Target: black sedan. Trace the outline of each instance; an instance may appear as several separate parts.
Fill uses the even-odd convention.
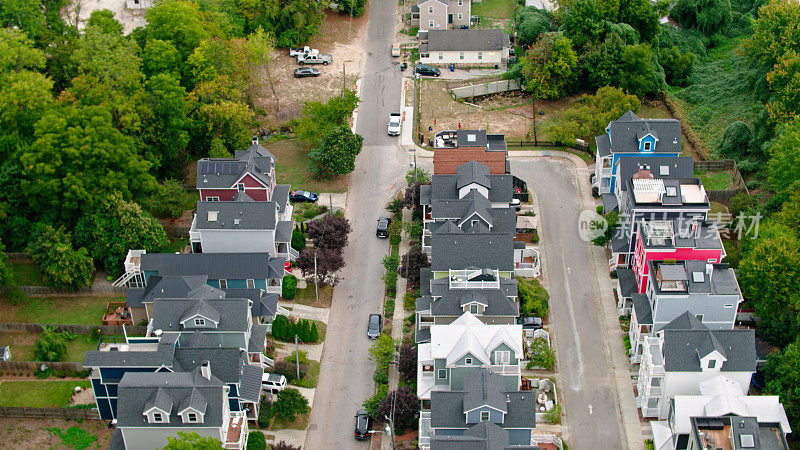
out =
[[[371,419],[369,414],[366,410],[359,410],[355,416],[355,429],[354,433],[355,439],[360,440],[367,440],[371,438],[370,427]]]
[[[522,325],[524,330],[535,330],[543,328],[543,322],[541,318],[537,317],[519,317],[516,322],[520,325]]]
[[[308,202],[315,203],[318,199],[318,195],[312,192],[301,190],[291,190],[290,193],[290,200],[293,202]]]
[[[312,77],[316,77],[320,75],[320,71],[318,69],[307,67],[302,67],[294,70],[294,78]]]
[[[380,238],[388,238],[388,228],[392,221],[392,218],[382,217],[378,219],[378,223],[376,232],[376,236]]]

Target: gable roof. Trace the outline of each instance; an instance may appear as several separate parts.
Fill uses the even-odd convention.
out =
[[[205,332],[205,328],[198,328],[182,325],[185,320],[195,315],[202,315],[207,314],[213,316],[208,318],[216,321],[218,325],[212,330],[216,332],[227,331],[239,331],[244,332],[249,329],[250,319],[250,299],[229,299],[209,299],[205,300],[189,299],[158,299],[154,300],[152,325],[154,330],[181,332],[196,330]]]
[[[198,161],[196,173],[196,188],[201,189],[227,189],[234,188],[237,181],[248,174],[268,188],[272,183],[271,174],[275,159],[273,155],[258,143],[258,139],[254,139],[252,145],[243,151],[237,151],[234,158],[204,158]]]
[[[480,370],[464,376],[463,412],[467,412],[483,406],[487,406],[502,412],[507,412],[506,396],[501,388],[506,385],[502,375],[497,374],[493,374],[485,370]]]
[[[454,29],[450,30],[429,30],[427,47],[429,52],[438,51],[500,51],[510,46],[509,40],[509,36],[499,29]]]
[[[514,242],[512,237],[506,235],[488,234],[472,234],[434,233],[431,237],[431,267],[432,271],[459,270],[472,266],[493,268],[502,271],[512,271],[514,267]]]
[[[141,256],[141,270],[147,272],[155,272],[159,275],[185,276],[190,275],[205,275],[210,280],[227,279],[258,279],[283,278],[285,257],[272,257],[267,253],[189,253],[185,254],[165,253],[146,253]]]
[[[145,413],[154,408],[162,411],[167,414],[171,414],[174,402],[165,389],[158,388],[150,397],[144,405],[144,411]]]
[[[448,325],[438,324],[431,325],[431,358],[436,359],[446,359],[448,365],[469,353],[487,364],[490,359],[489,351],[499,342],[503,342],[507,345],[519,356],[522,352],[522,325],[486,325],[469,312],[465,312],[457,319]]]
[[[199,317],[210,320],[218,324],[220,321],[220,312],[210,305],[207,301],[200,299],[189,307],[180,318],[180,322],[183,323],[191,319]]]
[[[611,153],[639,153],[639,137],[650,133],[658,137],[659,141],[654,150],[655,153],[670,153],[679,154],[681,150],[681,136],[680,121],[673,119],[642,119],[629,110],[618,119],[610,122],[606,129],[610,139]]]
[[[207,284],[208,277],[204,275],[178,276],[171,276],[153,275],[148,280],[146,287],[142,289],[128,289],[126,293],[126,305],[129,307],[143,307],[145,303],[151,302],[156,298],[224,298],[226,294],[222,290],[212,287]]]
[[[720,352],[725,359],[720,368],[721,372],[756,372],[757,358],[755,348],[755,337],[754,330],[739,329],[729,330],[686,330],[664,329],[662,350],[665,371],[672,372],[701,372],[700,359],[715,351]]]
[[[265,202],[243,201],[217,202],[197,201],[197,212],[195,216],[194,227],[199,230],[275,230],[277,225],[277,203],[270,201]],[[209,220],[212,215],[214,220]]]
[[[196,388],[192,388],[191,393],[182,400],[178,407],[177,413],[182,413],[188,409],[192,409],[204,415],[208,405],[206,400],[203,396],[201,392]]]
[[[262,377],[264,372],[262,368],[254,365],[247,364],[243,367],[239,392],[240,397],[246,400],[258,403],[262,385]]]
[[[456,187],[460,189],[471,184],[475,183],[488,189],[491,188],[490,175],[489,167],[474,160],[471,160],[457,167],[456,180]]]

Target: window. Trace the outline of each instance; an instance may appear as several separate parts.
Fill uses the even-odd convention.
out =
[[[469,358],[465,358],[465,364],[468,365],[472,365],[473,361],[473,359],[468,357]]]
[[[429,27],[432,28],[434,27],[434,22],[433,20],[429,20]],[[431,9],[432,11],[432,8]]]
[[[201,318],[195,318],[194,321],[195,326],[205,326],[205,319]]]
[[[220,198],[217,196],[208,196],[207,198],[206,196],[206,201],[212,202],[213,201],[220,201]]]
[[[700,314],[696,315],[696,317],[701,323],[703,320],[703,314]]]
[[[445,369],[439,369],[438,372],[438,376],[437,374],[438,379],[446,379],[447,377],[447,370]]]
[[[462,20],[463,19],[463,15],[462,13],[458,13],[457,17],[458,17],[459,20]]]
[[[495,364],[503,365],[507,365],[510,364],[510,351],[496,351],[495,354]]]
[[[158,412],[155,412],[152,414],[153,422],[158,423],[163,423],[164,421],[164,417],[162,413]]]
[[[478,305],[472,304],[474,305],[470,305],[470,313],[475,314],[479,313],[478,312]]]
[[[644,150],[646,151],[650,151],[651,147],[651,143],[649,142],[645,142],[644,145]]]
[[[225,279],[220,279],[219,281],[219,285],[220,289],[227,289],[227,280]]]
[[[240,192],[244,192],[245,190],[245,185],[242,183],[238,183],[237,186],[237,190]]]
[[[459,57],[460,60],[463,60],[464,58],[464,52],[460,52]]]
[[[717,261],[717,259],[716,258],[715,258],[708,259],[708,262],[711,263],[716,263]]]
[[[651,387],[660,387],[661,383],[661,378],[652,378],[651,381]]]
[[[433,14],[434,12],[434,8],[433,6],[429,6],[428,11],[429,14]]]
[[[433,372],[433,366],[428,364],[424,364],[422,367],[423,372]]]
[[[481,422],[488,422],[490,419],[490,412],[488,411],[481,411],[480,414],[480,418]]]
[[[458,0],[458,6],[463,6],[463,0]],[[459,16],[461,16],[460,13]]]
[[[438,57],[439,60],[443,60],[443,52],[439,52]]]
[[[724,308],[733,308],[734,305],[732,304],[726,304],[725,303]]]
[[[247,279],[246,281],[247,289],[255,289],[254,280],[255,279]]]
[[[480,60],[482,60],[482,51],[478,51],[477,55],[477,59]]]
[[[187,416],[187,422],[191,422],[194,423],[198,422],[198,418],[196,413],[192,412],[188,412],[186,418]]]
[[[649,398],[648,401],[647,407],[650,408],[658,408],[659,402],[660,399],[656,397],[657,398]]]
[[[707,368],[710,369],[714,369],[716,366],[716,362],[718,362],[714,359],[710,359],[708,362]]]

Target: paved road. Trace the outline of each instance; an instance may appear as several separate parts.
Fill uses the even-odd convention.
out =
[[[526,181],[529,188],[536,192],[540,203],[542,245],[545,265],[544,270],[551,296],[551,317],[558,355],[558,368],[561,379],[561,401],[565,408],[569,435],[570,448],[579,450],[600,448],[621,449],[626,447],[622,435],[615,391],[616,387],[609,356],[609,346],[603,323],[594,271],[586,243],[578,237],[578,219],[582,206],[573,171],[569,164],[561,160],[545,158],[512,159],[511,168],[514,175]]]
[[[380,261],[388,249],[388,243],[375,237],[376,218],[386,214],[384,206],[395,192],[404,187],[409,158],[399,147],[399,138],[386,135],[386,125],[390,111],[399,111],[400,69],[389,55],[396,19],[397,0],[370,0],[368,34],[365,43],[367,57],[363,70],[356,132],[365,137],[364,146],[352,175],[345,214],[354,226],[344,253],[346,265],[341,274],[341,280],[335,289],[321,364],[321,374],[311,415],[305,449],[311,450],[324,449],[367,448],[368,444],[355,441],[353,436],[354,414],[364,400],[374,393],[373,366],[368,357],[368,349],[371,343],[366,336],[367,317],[370,313],[382,312],[383,270]]]

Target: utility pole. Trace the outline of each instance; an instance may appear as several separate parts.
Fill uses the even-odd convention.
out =
[[[315,290],[315,294],[317,302],[319,301],[318,292],[318,286],[317,265],[317,252],[315,248],[314,259],[314,274]]]
[[[343,98],[345,87],[346,89],[346,78],[345,63],[343,60],[343,84],[341,93],[340,98]]]
[[[296,367],[296,374],[298,381],[300,378],[299,357],[298,338],[297,333],[296,335],[295,333],[294,339],[295,343]]]
[[[532,94],[531,99],[532,97],[532,112],[533,128],[534,142],[534,146],[538,146],[536,131],[536,121],[535,100],[535,95]]]

